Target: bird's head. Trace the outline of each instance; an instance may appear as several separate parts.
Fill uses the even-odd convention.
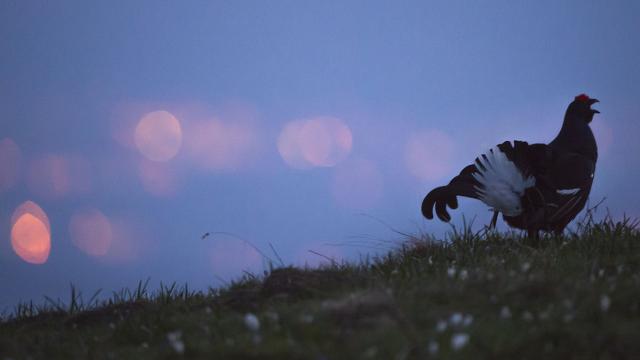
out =
[[[581,94],[576,96],[573,102],[569,106],[567,110],[567,114],[584,121],[584,122],[589,123],[593,120],[593,116],[600,111],[591,108],[591,106],[600,101],[590,97],[585,94]]]

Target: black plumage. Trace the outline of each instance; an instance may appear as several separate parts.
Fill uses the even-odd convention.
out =
[[[596,142],[589,125],[598,111],[590,107],[599,100],[583,94],[576,97],[567,109],[562,127],[555,139],[548,144],[529,144],[523,141],[505,142],[477,158],[474,164],[468,165],[446,185],[434,189],[423,199],[422,212],[427,219],[432,219],[434,206],[436,214],[441,220],[447,222],[451,219],[446,207],[454,209],[458,207],[457,196],[479,199],[501,212],[506,223],[512,227],[527,230],[532,237],[537,237],[539,230],[561,233],[585,206],[591,189],[598,155]]]

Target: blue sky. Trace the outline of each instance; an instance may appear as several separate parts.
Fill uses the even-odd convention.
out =
[[[422,219],[418,207],[427,190],[446,182],[481,152],[507,139],[547,142],[557,134],[567,103],[583,92],[602,101],[593,128],[601,150],[591,201],[607,198],[605,204],[614,216],[640,216],[639,166],[640,60],[640,4],[632,1],[446,2],[303,1],[157,2],[6,1],[0,4],[0,167],[0,281],[0,309],[9,308],[18,301],[66,296],[71,282],[88,294],[101,287],[106,294],[150,277],[153,285],[175,281],[199,288],[216,285],[246,270],[262,270],[262,257],[237,237],[247,240],[269,255],[270,243],[287,263],[316,264],[323,259],[308,252],[312,250],[340,259],[352,259],[384,250],[401,240],[388,226],[409,233],[424,231],[442,235],[449,225]],[[33,201],[45,212],[50,223],[51,253],[39,266],[25,261],[12,249],[12,215],[24,201]],[[144,116],[166,110],[180,124],[180,147],[167,161],[150,161],[135,142],[135,127]],[[309,163],[301,169],[290,165],[278,144],[288,123],[309,129],[293,149]],[[452,222],[477,216],[477,226],[489,221],[490,215],[481,204],[466,200]],[[90,247],[93,233],[96,239],[107,238],[103,248]],[[214,234],[202,241],[205,231],[234,234]],[[346,127],[352,140],[347,145],[343,131]],[[331,157],[322,152],[333,145]]]

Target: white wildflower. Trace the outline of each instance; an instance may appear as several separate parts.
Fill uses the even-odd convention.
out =
[[[457,312],[456,312],[452,314],[449,319],[449,323],[454,326],[459,326],[463,321],[463,316],[461,313]]]
[[[467,327],[471,325],[473,321],[473,316],[470,314],[466,314],[463,319],[462,324],[464,327]]]
[[[466,280],[468,278],[468,274],[467,270],[463,270],[461,271],[459,276],[461,280]]]
[[[607,312],[611,304],[611,301],[609,297],[605,294],[603,294],[600,298],[600,307],[603,312]]]
[[[455,267],[449,267],[447,270],[447,275],[451,278],[455,277],[456,273],[456,271]]]
[[[604,269],[600,269],[598,272],[598,276],[601,277],[603,277],[605,273],[605,270]]]
[[[182,340],[182,332],[178,330],[177,331],[171,332],[167,334],[167,339],[170,345],[176,353],[181,354],[183,354],[185,350],[185,346],[183,341]]]
[[[251,331],[257,332],[260,328],[260,322],[256,315],[255,315],[251,313],[247,313],[244,317],[244,322],[246,327]]]
[[[510,310],[508,306],[503,306],[501,309],[500,314],[500,318],[505,319],[511,318],[512,315]]]
[[[436,325],[436,331],[440,333],[445,331],[447,328],[447,322],[443,321],[444,320],[439,320]]]
[[[465,333],[457,333],[452,335],[451,340],[451,348],[455,351],[457,351],[461,349],[467,345],[469,341],[469,335]]]
[[[433,355],[437,354],[439,350],[439,345],[437,341],[431,340],[428,344],[428,350],[429,354]]]

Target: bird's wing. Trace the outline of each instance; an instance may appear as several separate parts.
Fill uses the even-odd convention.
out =
[[[549,194],[549,206],[547,209],[547,221],[551,223],[567,223],[573,219],[582,209],[586,203],[592,186],[595,169],[595,162],[591,159],[580,154],[568,152],[570,153],[564,153],[556,154],[553,161],[548,174],[551,186],[549,190],[553,191],[553,194]]]
[[[589,191],[584,189],[579,189],[577,192],[570,194],[558,196],[556,201],[547,204],[547,217],[546,221],[549,223],[562,223],[566,224],[572,220],[583,208],[588,198]]]
[[[555,154],[548,174],[556,190],[563,192],[569,192],[573,189],[585,189],[591,186],[595,171],[595,162],[591,159],[581,154],[569,152],[565,153]]]

